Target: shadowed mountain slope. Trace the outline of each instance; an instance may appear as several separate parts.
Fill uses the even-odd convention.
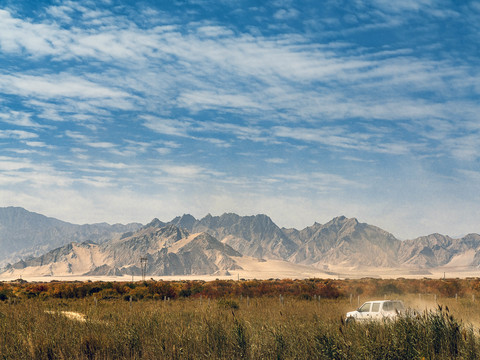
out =
[[[470,234],[459,239],[454,239],[448,236],[437,234],[430,235],[421,237],[411,240],[402,241],[398,254],[399,261],[406,265],[414,267],[428,268],[448,265],[454,258],[463,255],[469,254],[472,256],[464,256],[463,264],[467,266],[478,266],[480,263],[480,235],[476,234]],[[456,262],[460,265],[459,261]]]
[[[176,218],[170,223],[180,224],[184,224],[190,232],[206,232],[233,248],[244,255],[258,258],[273,259],[286,259],[294,253],[297,246],[267,215],[243,216],[230,213],[226,213],[220,216],[213,216],[209,214],[200,220],[197,220],[190,215],[185,215],[180,218]]]
[[[113,225],[103,223],[88,225],[77,225],[62,221],[32,212],[26,210],[18,207],[8,207],[4,208],[0,208],[0,265],[31,256],[37,256],[57,247],[73,242],[77,242],[92,241],[98,243],[103,242],[128,231],[133,231],[141,227],[141,224],[134,223],[126,225],[117,224]]]
[[[324,225],[316,224],[295,234],[298,240],[302,242],[297,251],[290,257],[290,261],[297,263],[312,265],[318,265],[339,264],[347,266],[369,266],[392,267],[398,266],[397,255],[396,253],[400,245],[400,241],[396,239],[393,235],[377,227],[369,225],[365,223],[359,223],[356,218],[348,219],[343,216],[334,219]]]
[[[153,221],[150,226],[146,226],[131,235],[109,241],[99,245],[92,243],[71,243],[51,251],[42,256],[20,261],[6,268],[6,273],[18,270],[22,270],[39,275],[137,275],[141,275],[140,258],[147,258],[147,273],[151,276],[174,275],[201,275],[236,269],[241,269],[232,257],[243,256],[227,245],[220,242],[207,233],[190,234],[185,230],[170,224],[163,227],[157,227]]]

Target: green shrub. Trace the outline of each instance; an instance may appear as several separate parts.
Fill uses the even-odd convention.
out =
[[[229,299],[221,298],[223,299],[218,300],[218,302],[217,303],[220,308],[227,309],[239,309],[239,305],[236,301]]]

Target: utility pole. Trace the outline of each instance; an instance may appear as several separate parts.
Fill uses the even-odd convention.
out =
[[[141,257],[140,259],[141,265],[142,277],[142,281],[145,281],[146,271],[147,264],[148,260],[149,259],[145,257]]]

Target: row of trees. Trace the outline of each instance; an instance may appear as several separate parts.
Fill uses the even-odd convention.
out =
[[[122,282],[62,282],[54,281],[46,283],[30,283],[23,281],[6,282],[0,283],[0,301],[19,298],[82,298],[95,296],[102,299],[119,298],[138,300],[146,298],[155,299],[197,297],[221,298],[245,296],[254,297],[282,295],[310,299],[321,297],[331,299],[360,295],[365,296],[376,296],[410,294],[427,293],[447,297],[470,295],[480,295],[480,278],[464,279],[423,279],[419,280],[407,279],[386,280],[366,278],[355,280],[310,279],[299,280],[283,279],[234,281],[230,280],[200,281],[158,281]]]

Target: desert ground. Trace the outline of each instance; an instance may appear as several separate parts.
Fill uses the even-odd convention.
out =
[[[429,278],[433,279],[452,278],[467,278],[480,276],[480,270],[464,265],[464,263],[468,263],[468,259],[456,259],[447,266],[427,269],[403,268],[385,268],[365,267],[359,268],[336,266],[323,266],[323,270],[314,267],[295,264],[280,260],[260,260],[249,257],[239,257],[234,259],[244,270],[233,270],[227,273],[223,272],[209,275],[185,275],[163,276],[153,276],[146,274],[146,279],[163,280],[202,280],[206,281],[218,279],[227,280],[250,279],[304,279],[311,278],[334,279],[358,279],[368,277],[386,279],[394,279],[401,278],[414,279]],[[84,281],[88,280],[109,281],[124,281],[141,280],[140,276],[125,275],[121,276],[86,276],[71,274],[66,271],[60,271],[53,275],[46,275],[38,272],[34,269],[17,269],[11,272],[0,275],[0,281],[7,281],[21,278],[27,281],[75,280]]]

